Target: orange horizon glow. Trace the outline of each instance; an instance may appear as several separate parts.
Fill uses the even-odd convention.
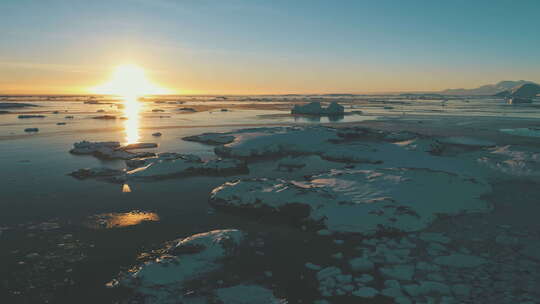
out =
[[[158,86],[147,79],[143,68],[133,64],[122,64],[124,65],[117,66],[112,74],[110,79],[104,84],[91,88],[90,91],[95,94],[114,95],[121,96],[127,99],[133,99],[141,96],[150,95],[161,95],[172,94],[171,90]]]

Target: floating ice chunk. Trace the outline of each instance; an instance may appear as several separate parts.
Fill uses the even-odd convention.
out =
[[[147,157],[154,156],[154,153],[143,152],[135,153],[129,152],[122,149],[119,142],[96,142],[80,141],[82,142],[74,143],[74,148],[70,150],[70,153],[75,154],[86,154],[93,155],[99,158],[114,159],[124,159],[124,160],[136,158]]]
[[[80,169],[69,174],[70,175],[78,179],[98,178],[118,176],[124,174],[124,170],[119,170],[107,168],[83,168],[85,169]]]
[[[44,118],[47,116],[43,115],[19,115],[18,118],[21,119],[40,118]]]
[[[4,102],[0,102],[0,109],[20,108],[31,107],[37,107],[37,105],[25,103],[18,103]]]
[[[276,298],[271,290],[267,288],[261,286],[255,285],[239,285],[231,287],[217,289],[215,292],[216,297],[220,303],[225,304],[251,304],[255,303],[268,304],[285,304],[288,302],[285,300]]]
[[[147,165],[144,167],[138,168],[128,172],[127,178],[150,178],[157,179],[168,178],[178,176],[197,174],[227,174],[247,172],[248,169],[244,162],[233,159],[218,159],[206,161],[203,161],[198,157],[194,155],[181,155],[171,156],[168,160],[166,156],[161,154],[158,158],[146,160]]]
[[[389,229],[404,231],[416,231],[425,228],[440,214],[454,215],[464,212],[484,212],[490,210],[488,204],[479,198],[481,194],[488,192],[491,188],[487,184],[454,174],[424,169],[402,169],[352,170],[334,170],[329,173],[314,176],[308,181],[297,182],[278,179],[250,179],[226,183],[212,191],[211,202],[214,206],[226,208],[238,208],[251,210],[260,209],[282,213],[294,218],[307,220],[322,225],[332,232],[355,232],[369,235]]]
[[[92,117],[93,119],[108,120],[113,120],[117,119],[117,117],[113,115],[101,115],[103,116],[98,116]]]
[[[383,267],[379,269],[379,270],[383,277],[393,279],[404,281],[411,281],[415,273],[414,266],[410,265],[396,265],[394,266]]]
[[[190,112],[198,112],[193,108],[184,107],[177,109],[177,111]]]
[[[323,108],[319,102],[312,102],[305,105],[295,105],[291,111],[291,114],[315,115],[344,115],[344,107],[340,105],[336,102],[332,102],[327,108]]]
[[[113,182],[124,182],[129,179],[140,179],[144,180],[149,179],[162,179],[195,175],[199,174],[204,175],[219,175],[243,173],[247,173],[248,169],[245,163],[239,160],[233,159],[218,159],[203,161],[196,155],[168,152],[158,154],[157,157],[126,159],[126,164],[131,170],[126,172],[119,170],[103,168],[81,169],[69,174],[79,179],[94,178],[98,178]],[[114,145],[114,143],[103,143],[105,144]],[[109,179],[106,177],[114,177]]]
[[[441,256],[434,259],[434,263],[443,266],[462,268],[467,268],[476,267],[486,263],[487,261],[483,258],[475,256],[462,254],[453,254],[446,256]]]
[[[373,270],[374,266],[374,263],[366,257],[360,257],[352,259],[348,262],[352,270],[358,272],[365,272]]]
[[[305,265],[305,267],[309,269],[318,271],[322,269],[321,266],[308,262]]]
[[[439,154],[443,151],[443,147],[439,141],[435,139],[429,138],[414,138],[416,139],[395,143],[399,146],[407,150],[411,151],[415,151],[428,152],[434,154]]]
[[[321,127],[312,127],[308,128],[267,128],[255,129],[250,132],[246,132],[235,135],[235,141],[226,145],[215,147],[216,154],[228,157],[262,157],[292,155],[307,154],[319,154],[333,146],[329,141],[339,139],[333,129]]]
[[[379,294],[378,290],[375,289],[370,287],[362,287],[352,292],[353,295],[356,296],[364,298],[372,298]]]
[[[189,136],[182,138],[183,140],[190,141],[198,142],[211,145],[220,145],[230,143],[234,141],[235,137],[236,136],[229,135],[222,133],[204,133],[199,135]]]
[[[226,230],[216,230],[191,236],[177,241],[176,244],[165,250],[165,254],[158,258],[139,267],[135,272],[126,274],[119,278],[120,285],[133,289],[137,295],[143,298],[145,303],[180,303],[185,296],[187,286],[185,284],[191,281],[208,279],[213,273],[222,269],[224,259],[236,256],[239,249],[245,238],[245,234],[239,230],[228,229]],[[228,299],[231,290],[221,290],[221,295]]]
[[[495,143],[490,141],[479,139],[468,137],[441,137],[443,138],[439,138],[439,142],[443,143],[444,144],[450,144],[467,146],[478,147],[492,147],[496,145]]]
[[[418,294],[421,295],[450,295],[451,293],[451,288],[447,285],[439,282],[427,281],[421,281],[418,290]]]

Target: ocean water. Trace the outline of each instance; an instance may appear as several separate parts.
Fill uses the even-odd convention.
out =
[[[276,239],[275,265],[266,266],[281,270],[281,285],[296,284],[300,287],[287,293],[292,300],[306,298],[307,288],[299,280],[295,262],[314,249],[309,246],[297,246],[309,235],[298,230],[269,223],[246,220],[235,215],[211,212],[207,203],[209,191],[223,183],[242,176],[216,177],[197,177],[131,184],[129,193],[120,185],[91,180],[79,181],[66,174],[81,168],[105,166],[113,168],[125,168],[124,161],[114,160],[104,161],[91,156],[72,155],[68,152],[74,143],[81,141],[118,141],[122,143],[155,142],[160,146],[151,152],[175,152],[196,154],[206,159],[214,157],[213,147],[193,142],[183,141],[182,137],[208,132],[224,132],[242,128],[286,125],[358,123],[363,122],[425,120],[438,121],[446,118],[453,125],[463,123],[461,131],[467,134],[467,123],[483,120],[488,125],[491,138],[498,136],[498,121],[505,122],[517,128],[540,118],[540,105],[536,103],[524,105],[509,105],[500,99],[472,97],[448,97],[436,99],[414,99],[400,96],[183,96],[147,97],[140,101],[98,96],[0,96],[0,102],[32,103],[38,106],[19,109],[6,109],[10,113],[0,114],[0,270],[0,296],[10,303],[41,303],[44,299],[52,303],[108,303],[124,297],[126,291],[105,288],[105,284],[119,272],[136,263],[139,254],[157,247],[163,242],[208,230],[234,227],[254,231],[272,231],[270,239]],[[288,114],[291,103],[311,101],[337,101],[345,105],[347,112],[362,111],[338,118],[293,116]],[[277,175],[263,164],[256,164],[260,176]],[[293,246],[297,250],[285,256],[282,246]],[[47,117],[20,119],[18,115],[43,115]],[[115,115],[117,119],[93,119],[100,115]],[[201,108],[198,112],[181,111],[180,108]],[[532,141],[527,137],[515,136],[514,140]],[[38,128],[39,132],[25,132],[25,128]],[[514,136],[505,130],[500,136]],[[318,254],[325,254],[327,250],[318,248]],[[156,132],[163,133],[159,138],[151,135]],[[445,129],[445,123],[436,126]],[[33,253],[41,258],[32,258]]]

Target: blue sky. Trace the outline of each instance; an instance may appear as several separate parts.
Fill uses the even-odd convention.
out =
[[[345,1],[246,1],[114,0],[110,1],[54,0],[0,0],[0,92],[81,92],[107,78],[114,66],[126,63],[136,64],[144,68],[151,79],[181,93],[247,93],[360,92],[435,90],[453,87],[473,87],[502,80],[526,79],[540,82],[540,1]]]

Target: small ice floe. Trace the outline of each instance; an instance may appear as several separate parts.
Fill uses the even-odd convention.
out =
[[[291,114],[314,115],[344,115],[344,107],[340,105],[336,102],[332,102],[327,108],[323,108],[320,102],[312,102],[305,105],[295,105],[291,111]]]
[[[477,147],[492,147],[496,145],[495,143],[487,140],[477,139],[478,138],[464,137],[442,137],[437,139],[442,143],[445,144],[449,144],[466,146]]]
[[[162,133],[158,132],[156,132],[151,134],[153,135],[151,136],[158,137],[162,136]]]
[[[249,172],[247,165],[242,161],[234,159],[216,159],[204,161],[197,156],[191,154],[169,153],[159,153],[157,157],[137,158],[126,158],[126,164],[131,170],[127,171],[107,168],[90,168],[80,169],[69,174],[74,177],[80,179],[94,178],[115,183],[124,183],[128,180],[154,180],[197,175],[225,175],[247,173]]]
[[[210,298],[219,297],[226,301],[230,301],[229,297],[234,293],[238,299],[250,295],[260,300],[252,291],[260,292],[260,296],[269,294],[264,290],[241,287],[229,289],[215,286],[215,284],[203,283],[207,280],[214,282],[218,279],[216,277],[223,270],[225,260],[238,259],[238,253],[246,238],[246,233],[233,229],[224,230],[215,230],[190,236],[186,238],[177,240],[162,250],[163,255],[138,267],[134,271],[122,274],[117,279],[118,285],[132,289],[138,299],[144,299],[144,303],[182,303],[200,298],[200,303],[207,303]],[[239,291],[247,292],[247,294],[235,294]],[[189,284],[198,281],[202,284]],[[244,303],[236,301],[227,303]]]
[[[424,253],[437,244],[406,236],[387,238],[381,236],[364,240],[357,250],[361,250],[361,255],[350,259],[346,265],[341,264],[324,268],[311,268],[313,277],[317,280],[320,293],[324,297],[344,296],[348,297],[371,298],[383,296],[392,299],[392,303],[420,303],[427,295],[436,303],[460,303],[470,296],[471,288],[466,288],[462,280],[456,273],[477,282],[478,278],[473,275],[476,267],[489,266],[483,258],[472,255],[467,256],[447,250],[433,255]],[[463,266],[457,261],[464,261]]]
[[[112,169],[108,168],[82,168],[84,169],[79,169],[69,174],[67,174],[75,178],[83,180],[85,179],[92,178],[105,178],[117,176],[124,174],[123,170]]]
[[[25,103],[18,103],[4,102],[0,102],[0,109],[5,109],[18,108],[33,107],[37,107],[37,105]]]
[[[515,128],[513,129],[500,129],[501,132],[512,135],[528,137],[540,137],[540,128]]]
[[[188,112],[197,112],[194,108],[184,107],[177,109],[177,111]]]
[[[280,299],[276,297],[271,290],[265,287],[257,285],[247,284],[242,284],[235,286],[217,289],[214,293],[216,298],[219,302],[217,303],[228,304],[252,304],[256,303],[273,304],[287,304],[288,302],[284,299]]]
[[[98,116],[92,117],[92,119],[109,120],[113,120],[117,119],[117,117],[113,115],[101,115],[103,116]]]
[[[19,120],[20,119],[24,119],[39,118],[44,118],[47,116],[43,115],[18,115]]]
[[[157,158],[150,158],[145,160],[143,166],[127,172],[126,178],[131,179],[160,179],[202,174],[203,175],[224,175],[242,173],[247,173],[248,169],[245,163],[241,161],[233,159],[218,159],[203,161],[196,155],[174,153],[174,155],[159,154]],[[133,166],[133,162],[130,162]],[[141,165],[141,163],[136,165]]]
[[[486,212],[490,210],[490,206],[478,197],[492,190],[488,184],[450,173],[425,169],[417,169],[395,168],[394,169],[360,170],[334,170],[328,173],[311,177],[308,181],[290,181],[279,179],[249,179],[226,183],[212,191],[210,201],[213,206],[231,210],[238,209],[255,210],[264,210],[319,225],[335,233],[360,233],[366,235],[373,235],[382,231],[394,230],[406,232],[422,230],[442,214],[453,215],[465,212]]]
[[[227,144],[233,142],[235,138],[235,136],[222,133],[203,133],[203,134],[191,136],[183,137],[182,139],[186,141],[191,141],[198,142],[211,145],[218,145]]]
[[[75,154],[86,154],[93,155],[99,158],[112,159],[129,159],[147,157],[155,156],[155,153],[145,152],[130,152],[123,149],[119,142],[109,141],[111,142],[96,142],[80,141],[82,142],[74,143],[74,148],[70,150],[70,153]]]
[[[23,130],[25,131],[24,132],[30,133],[34,133],[39,132],[39,128],[27,128]]]
[[[481,266],[487,262],[484,258],[470,255],[456,253],[451,255],[437,257],[432,261],[436,264],[442,266],[454,267],[463,268],[469,268]]]
[[[330,128],[318,126],[300,128],[296,127],[288,127],[248,129],[226,133],[207,133],[196,136],[192,136],[183,139],[218,145],[223,144],[215,148],[215,153],[222,156],[243,158],[256,157],[269,157],[295,155],[304,155],[315,154],[330,160],[358,162],[370,158],[377,155],[375,146],[387,142],[394,142],[402,140],[416,139],[420,135],[409,132],[386,132],[365,128]],[[366,139],[363,143],[352,146],[346,142]],[[412,149],[411,143],[404,143],[408,148]]]

